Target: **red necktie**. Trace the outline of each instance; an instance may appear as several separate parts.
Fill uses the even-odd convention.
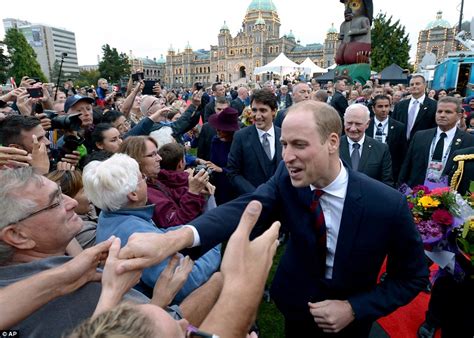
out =
[[[316,249],[317,261],[318,266],[316,268],[319,275],[324,276],[326,267],[326,250],[327,240],[326,227],[324,215],[320,202],[320,198],[324,193],[324,191],[316,189],[314,192],[313,198],[310,209],[311,209],[311,212],[315,213],[315,221],[314,225],[316,237],[317,244]]]

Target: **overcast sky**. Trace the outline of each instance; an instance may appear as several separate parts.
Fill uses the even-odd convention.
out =
[[[183,50],[189,40],[193,49],[209,49],[211,44],[217,45],[217,35],[225,20],[233,36],[239,31],[248,6],[252,0],[222,0],[136,1],[62,1],[52,0],[40,1],[25,0],[21,1],[7,0],[1,3],[0,18],[15,18],[66,29],[75,32],[79,65],[97,64],[97,56],[101,54],[101,46],[106,43],[128,54],[131,49],[134,56],[156,58],[166,53],[171,43],[176,50]],[[273,0],[281,21],[281,35],[288,33],[291,29],[296,37],[303,45],[317,42],[322,43],[332,22],[337,29],[343,20],[344,6],[337,0]],[[427,1],[405,0],[374,0],[374,16],[381,11],[401,21],[409,34],[412,49],[410,56],[414,59],[419,31],[435,18],[438,10],[443,11],[443,18],[453,25],[459,21],[459,7],[461,0],[433,0]],[[471,20],[474,15],[474,0],[465,0],[464,9],[464,20]],[[0,40],[4,35],[3,23],[0,28]]]

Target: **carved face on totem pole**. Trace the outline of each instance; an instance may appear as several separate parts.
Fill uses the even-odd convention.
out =
[[[344,16],[345,14],[345,20],[348,21],[352,20],[352,18],[357,17],[364,16],[368,18],[371,25],[373,17],[373,5],[371,0],[340,0],[341,3],[344,3],[345,7]]]

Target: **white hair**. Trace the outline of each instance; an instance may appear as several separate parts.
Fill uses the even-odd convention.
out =
[[[152,132],[151,132],[149,136],[153,138],[157,143],[158,145],[158,149],[159,149],[166,144],[176,142],[176,141],[173,136],[173,131],[171,127],[167,126],[164,126],[159,129]]]
[[[28,184],[32,183],[37,184],[39,191],[43,183],[43,177],[35,173],[31,166],[26,168],[8,169],[0,170],[0,216],[0,230],[9,225],[17,222],[35,210],[38,204],[26,197],[22,193]],[[0,263],[8,262],[13,254],[13,248],[0,239]]]
[[[115,211],[124,207],[128,204],[129,200],[127,195],[132,192],[137,190],[140,177],[139,165],[134,159],[125,154],[118,153],[103,162],[95,161],[90,162],[84,169],[83,174],[83,185],[85,193],[91,202],[102,210],[111,211]]]
[[[347,115],[352,112],[363,112],[365,116],[364,116],[366,121],[369,121],[370,119],[370,114],[369,109],[364,105],[359,103],[355,103],[353,104],[348,106],[345,111],[344,116],[345,119]]]

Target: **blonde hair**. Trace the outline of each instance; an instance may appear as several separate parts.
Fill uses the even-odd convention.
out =
[[[70,333],[67,338],[122,338],[130,337],[153,338],[159,336],[159,333],[155,331],[154,325],[150,319],[131,304],[123,303],[111,310],[102,313],[95,317],[89,319],[83,322]]]

